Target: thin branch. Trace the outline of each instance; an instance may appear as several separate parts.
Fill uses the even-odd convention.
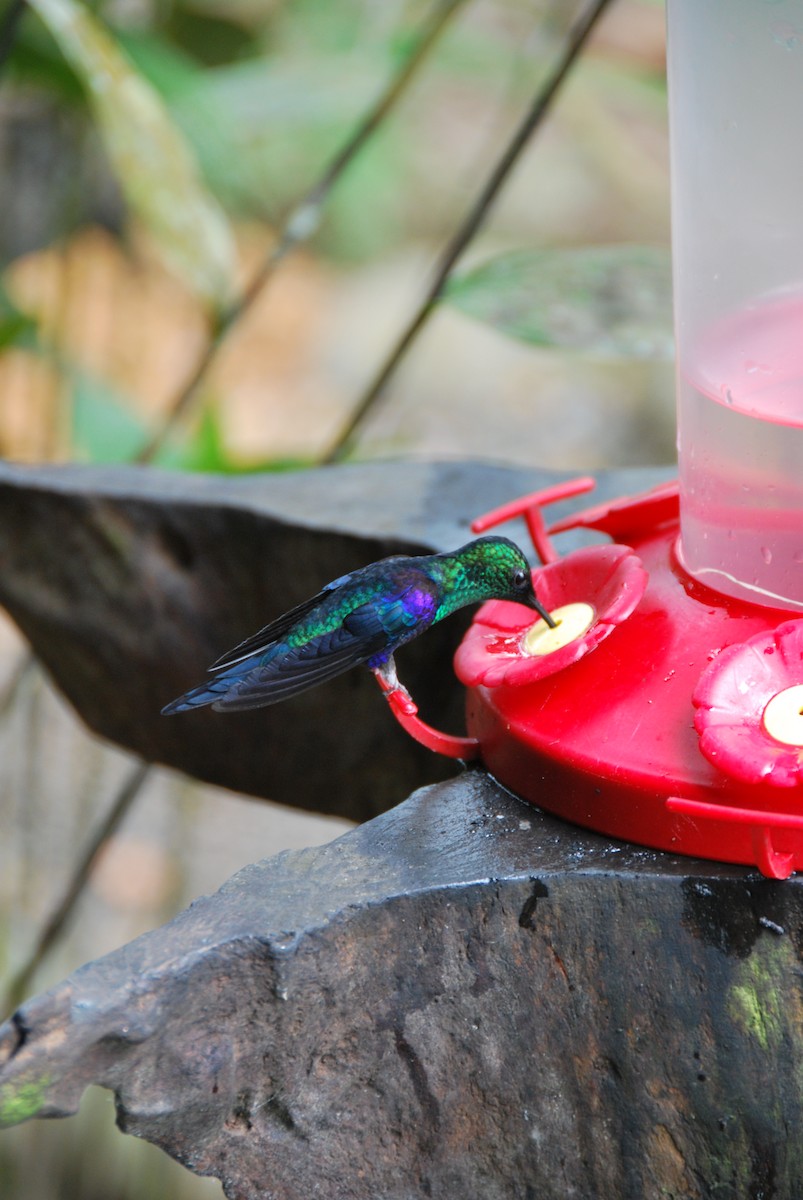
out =
[[[15,45],[20,21],[27,6],[27,0],[12,0],[0,21],[0,71],[4,67]]]
[[[42,930],[29,957],[10,982],[4,997],[3,1012],[13,1011],[24,998],[32,978],[47,954],[64,929],[74,910],[101,852],[126,815],[150,774],[151,766],[140,761],[127,775],[107,813],[75,868],[65,891]]]
[[[197,396],[199,387],[233,326],[252,305],[290,251],[311,238],[319,227],[324,206],[332,190],[350,164],[402,97],[426,57],[444,31],[450,19],[466,0],[439,0],[422,27],[414,47],[373,107],[364,116],[352,135],[334,156],[319,179],[294,207],[280,230],[275,244],[242,293],[221,315],[214,330],[191,375],[171,404],[158,430],[137,457],[137,463],[149,463],[178,423],[185,415]]]
[[[368,387],[336,440],[321,461],[326,464],[340,461],[350,453],[362,424],[375,407],[385,386],[420,331],[431,315],[442,293],[443,288],[463,252],[484,222],[493,203],[520,155],[543,120],[569,71],[585,44],[595,24],[611,0],[596,0],[571,29],[563,51],[537,93],[530,109],[520,124],[488,178],[464,220],[446,247],[440,259],[431,285],[419,308]]]

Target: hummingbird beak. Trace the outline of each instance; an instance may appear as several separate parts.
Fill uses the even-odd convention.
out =
[[[542,605],[533,592],[529,602],[531,607],[537,611],[549,628],[556,628],[557,624],[550,614]]]

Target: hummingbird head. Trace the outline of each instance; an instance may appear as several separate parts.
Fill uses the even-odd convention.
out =
[[[526,558],[518,546],[507,538],[499,537],[480,538],[465,549],[473,552],[481,572],[484,590],[488,599],[501,599],[521,603],[535,610],[551,629],[556,623],[537,598],[532,581],[532,574]]]

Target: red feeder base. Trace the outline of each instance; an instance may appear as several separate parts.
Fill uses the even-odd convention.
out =
[[[553,527],[550,532],[577,526],[599,529],[632,547],[649,575],[646,590],[632,613],[584,657],[537,681],[470,687],[467,704],[468,733],[479,742],[481,758],[495,777],[522,797],[572,822],[612,836],[667,851],[757,866],[766,875],[780,879],[803,867],[803,788],[799,778],[786,786],[764,780],[747,782],[713,764],[701,751],[692,699],[702,674],[724,649],[757,637],[790,620],[790,612],[746,604],[706,589],[684,573],[674,553],[679,534],[676,489],[664,488],[641,498],[594,509]],[[494,618],[495,602],[481,609],[477,622]]]

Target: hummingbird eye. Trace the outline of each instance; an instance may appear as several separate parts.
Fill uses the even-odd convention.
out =
[[[529,573],[522,568],[518,568],[514,573],[513,578],[513,585],[518,590],[522,590],[526,588],[529,583],[530,579]]]

